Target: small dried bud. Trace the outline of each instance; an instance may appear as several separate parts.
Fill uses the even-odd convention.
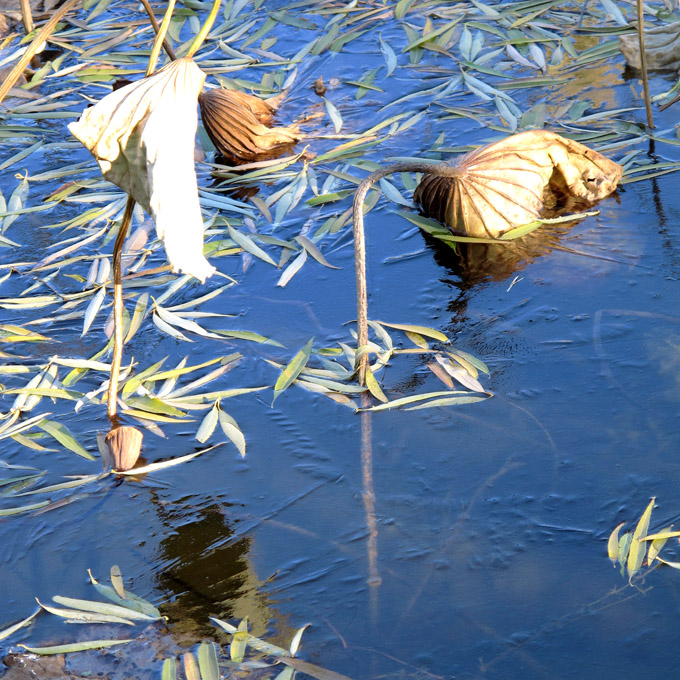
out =
[[[140,455],[143,436],[141,431],[131,426],[122,426],[110,431],[107,435],[105,439],[111,461],[112,469],[120,471],[126,471],[130,469],[134,466]]]

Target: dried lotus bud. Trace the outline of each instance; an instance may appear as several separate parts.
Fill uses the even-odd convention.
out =
[[[117,471],[126,471],[132,468],[138,460],[141,450],[143,436],[141,431],[131,426],[122,426],[110,431],[105,438],[106,447],[107,446],[112,468]]]
[[[232,90],[220,89],[213,89],[203,93],[199,97],[200,110],[205,129],[215,146],[223,156],[245,162],[250,161],[267,154],[278,147],[294,144],[300,137],[299,130],[295,127],[268,127],[262,123],[271,121],[275,107],[260,98]]]

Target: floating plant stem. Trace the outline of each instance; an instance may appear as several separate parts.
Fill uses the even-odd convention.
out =
[[[640,62],[642,74],[643,89],[647,122],[648,128],[654,128],[648,77],[647,62],[646,58],[644,32],[644,13],[642,0],[637,0],[637,6],[638,24],[637,28],[640,52]]]
[[[34,27],[32,13],[29,0],[20,0],[22,19],[26,33],[28,34],[32,32]]]

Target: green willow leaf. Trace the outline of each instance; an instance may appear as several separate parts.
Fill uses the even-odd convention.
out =
[[[422,326],[409,324],[391,323],[380,321],[375,322],[385,326],[399,330],[407,331],[438,340],[442,342],[449,342],[448,337],[440,331]]]
[[[133,639],[122,639],[118,640],[112,639],[106,639],[102,640],[96,640],[60,645],[41,647],[31,647],[21,644],[17,645],[23,648],[29,652],[40,655],[48,655],[65,654],[74,652],[105,648],[128,643],[133,641]]]
[[[220,676],[219,671],[217,655],[214,642],[209,641],[205,641],[199,646],[198,653],[198,662],[202,680],[220,680]]]
[[[627,563],[627,568],[629,579],[638,571],[643,564],[647,548],[647,544],[641,540],[647,535],[653,507],[655,503],[655,498],[652,498],[640,519],[633,533]]]
[[[17,623],[3,630],[0,630],[0,641],[12,635],[13,633],[30,624],[40,611],[39,609],[28,617]]]
[[[611,534],[608,540],[608,556],[614,566],[615,566],[618,561],[619,553],[619,535],[620,529],[624,526],[625,522],[623,522],[617,526]]]
[[[168,658],[164,660],[162,671],[162,675],[161,680],[176,680],[177,676],[177,667],[175,659]]]
[[[95,460],[95,457],[90,454],[75,438],[68,429],[63,425],[54,421],[43,419],[37,425],[55,439],[66,448],[83,457],[89,460]]]
[[[290,386],[304,368],[308,362],[311,352],[314,338],[311,338],[299,352],[292,359],[283,370],[276,382],[274,388],[274,400],[282,392]]]

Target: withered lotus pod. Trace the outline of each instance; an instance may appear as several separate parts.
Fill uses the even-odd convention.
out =
[[[537,219],[543,209],[566,197],[583,204],[592,203],[614,192],[623,171],[621,166],[582,144],[548,131],[536,130],[513,135],[501,141],[478,149],[465,156],[452,166],[437,166],[425,174],[414,193],[414,201],[421,205],[424,214],[440,221],[457,233],[473,237],[492,238]]]
[[[644,36],[646,63],[648,69],[657,70],[678,70],[680,66],[680,21],[644,30]],[[640,47],[638,34],[626,35],[619,36],[619,46],[629,65],[637,69],[641,69]]]
[[[293,144],[301,138],[297,127],[267,127],[264,123],[269,123],[276,109],[276,102],[271,103],[254,96],[233,90],[213,89],[199,95],[199,103],[202,119],[207,133],[217,149],[223,156],[243,162],[251,161],[270,153],[278,147]]]
[[[126,471],[132,468],[138,460],[141,450],[143,435],[139,430],[131,426],[121,426],[110,431],[106,436],[105,441],[108,451],[111,466],[114,470],[121,471]]]

